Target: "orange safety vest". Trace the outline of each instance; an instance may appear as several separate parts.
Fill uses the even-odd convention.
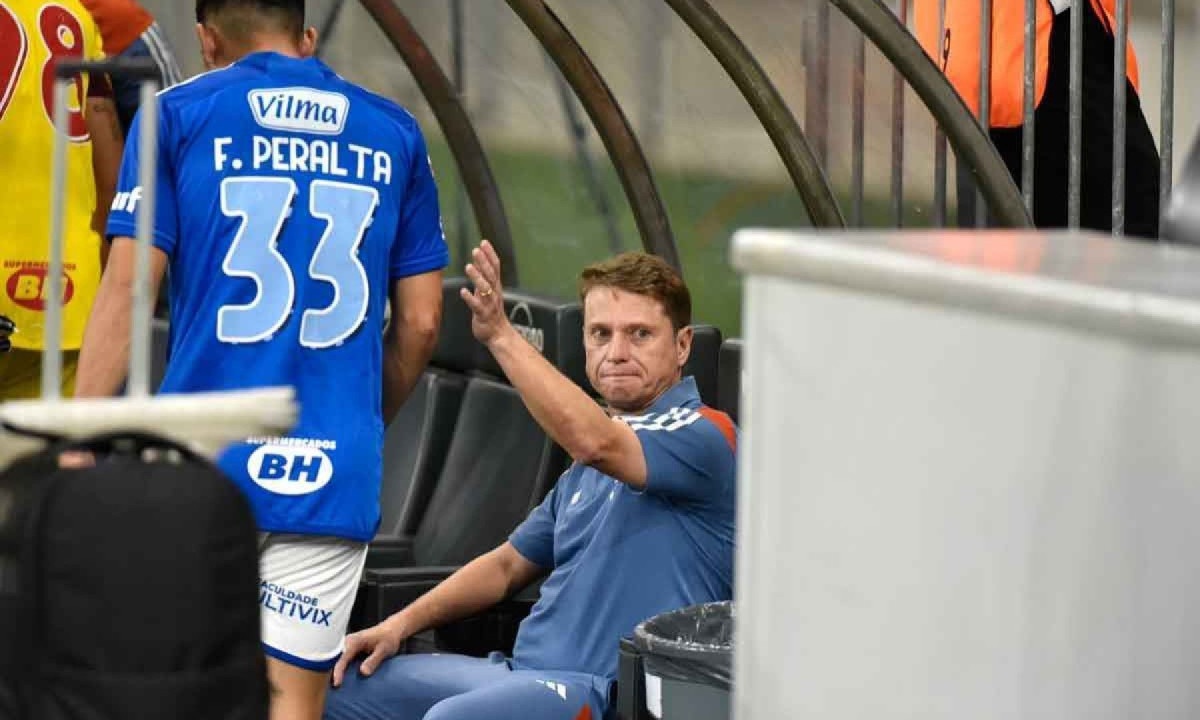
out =
[[[105,55],[116,56],[128,49],[154,22],[154,18],[134,0],[79,0],[92,16],[101,34]]]
[[[945,31],[939,39],[939,0],[914,0],[914,7],[917,38],[973,112],[979,116],[980,78],[980,47],[981,13],[979,0],[946,0]],[[1023,123],[1025,22],[1025,0],[992,0],[991,76],[989,124],[993,127],[1017,127]],[[1049,38],[1054,16],[1049,0],[1038,0],[1036,5],[1035,62],[1035,107],[1041,102],[1046,84]],[[1088,0],[1111,32],[1115,29],[1115,0]],[[1127,45],[1127,74],[1137,92],[1139,87],[1138,67],[1131,41]]]

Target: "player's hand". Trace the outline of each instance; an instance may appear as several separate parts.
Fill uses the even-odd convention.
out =
[[[15,323],[11,319],[4,315],[0,315],[0,353],[6,352],[11,349],[11,336],[16,329]]]
[[[354,633],[346,637],[344,650],[332,672],[332,685],[339,688],[344,678],[347,667],[360,655],[368,655],[359,666],[359,672],[366,677],[372,675],[384,661],[396,655],[402,638],[385,621],[365,630]]]
[[[464,288],[459,292],[473,313],[472,324],[473,334],[477,340],[486,345],[511,327],[505,311],[501,283],[500,261],[494,247],[486,239],[472,253],[472,262],[466,266],[465,271],[475,287],[473,292]]]

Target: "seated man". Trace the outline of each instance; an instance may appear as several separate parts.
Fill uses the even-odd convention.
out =
[[[584,269],[580,281],[588,378],[609,406],[607,412],[557,370],[508,323],[501,294],[499,259],[490,244],[484,241],[466,270],[476,289],[461,294],[473,313],[473,333],[488,347],[540,426],[576,460],[545,499],[501,546],[472,561],[426,595],[378,625],[347,637],[345,652],[335,668],[325,718],[574,720],[605,717],[617,668],[619,639],[643,620],[670,609],[732,598],[737,430],[726,415],[702,405],[693,379],[680,376],[691,349],[690,295],[680,276],[660,258],[632,252]],[[448,655],[411,655],[393,658],[405,637],[480,612],[548,573],[539,600],[520,628],[513,657],[472,658]],[[355,656],[366,654],[357,671],[346,672]]]

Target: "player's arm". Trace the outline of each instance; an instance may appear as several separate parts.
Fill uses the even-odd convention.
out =
[[[464,289],[460,292],[473,313],[473,330],[477,339],[486,345],[538,424],[576,461],[592,467],[636,489],[646,488],[648,470],[641,444],[634,431],[625,423],[611,417],[576,384],[560,372],[512,327],[504,310],[500,281],[500,261],[491,244],[485,240],[474,252],[467,273],[477,290],[473,293]]]
[[[137,244],[132,237],[118,237],[113,240],[109,256],[85,331],[77,371],[75,397],[107,397],[116,394],[126,379],[130,351],[131,317],[134,288],[134,262]],[[167,263],[167,255],[156,246],[150,249],[150,297],[156,297]]]
[[[442,271],[434,271],[394,280],[391,291],[392,318],[385,337],[383,365],[383,417],[385,424],[390,423],[409,395],[430,360],[435,346],[442,313]]]
[[[423,596],[377,625],[347,637],[344,652],[333,671],[333,685],[339,687],[349,664],[358,656],[367,655],[359,667],[364,676],[372,674],[384,660],[396,654],[404,640],[413,635],[478,613],[496,604],[544,575],[546,570],[525,558],[511,543],[506,543],[468,563]]]
[[[93,215],[92,228],[102,236],[105,232],[108,214],[114,196],[124,148],[124,140],[110,86],[106,78],[102,76],[93,78],[89,86],[89,96],[84,117],[91,140],[93,171],[96,190],[96,205]],[[101,244],[102,257],[107,253],[107,244]]]
[[[468,563],[427,593],[403,609],[384,621],[396,636],[403,638],[474,615],[493,606],[522,589],[544,574],[545,570],[522,556],[510,542],[505,543]]]

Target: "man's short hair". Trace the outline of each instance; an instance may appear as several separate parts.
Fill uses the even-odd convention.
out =
[[[691,324],[691,302],[690,293],[680,274],[670,265],[660,257],[642,252],[625,252],[608,260],[586,266],[580,275],[579,292],[580,301],[584,301],[589,291],[596,287],[610,287],[649,297],[659,301],[676,331]]]
[[[211,22],[221,25],[223,30],[237,37],[246,37],[265,30],[286,32],[298,36],[303,35],[305,24],[305,0],[196,0],[195,10],[197,23]]]

